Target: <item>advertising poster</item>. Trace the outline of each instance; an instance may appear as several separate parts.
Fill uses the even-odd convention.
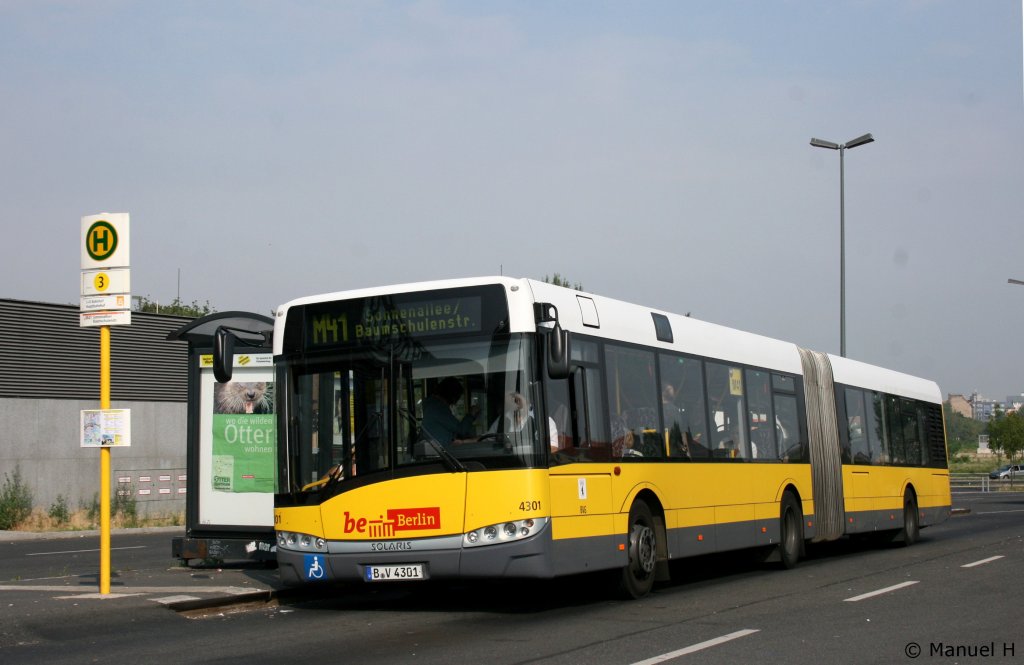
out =
[[[275,418],[273,414],[273,399],[274,383],[270,381],[243,381],[233,380],[227,383],[214,385],[214,409],[212,419],[212,487],[215,492],[273,492],[275,484],[276,444]]]

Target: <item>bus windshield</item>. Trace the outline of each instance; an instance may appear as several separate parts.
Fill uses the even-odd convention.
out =
[[[328,476],[342,483],[378,474],[442,472],[534,467],[546,463],[545,430],[538,415],[541,403],[533,369],[532,336],[504,335],[484,340],[442,340],[335,351],[288,364],[288,490],[294,491]]]

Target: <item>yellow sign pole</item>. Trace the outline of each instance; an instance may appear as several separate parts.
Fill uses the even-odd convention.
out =
[[[125,213],[102,213],[81,218],[82,245],[81,251],[82,284],[81,293],[80,326],[100,327],[100,410],[104,416],[111,410],[110,351],[110,325],[129,325],[131,320],[129,228],[129,215]],[[99,435],[100,459],[100,554],[99,591],[102,596],[110,593],[111,560],[111,458],[110,445],[130,445],[130,418],[125,417],[118,427],[127,426],[111,436],[101,431]],[[93,446],[86,443],[86,431],[83,424],[82,447]]]
[[[110,525],[110,447],[102,446],[100,450],[100,566],[99,593],[105,595],[110,593],[111,530]],[[100,326],[100,409],[110,409],[110,326]]]

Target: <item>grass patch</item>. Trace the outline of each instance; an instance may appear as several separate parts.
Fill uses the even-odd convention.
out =
[[[959,459],[955,458],[950,460],[949,469],[952,473],[988,473],[1009,462],[1004,459],[997,460],[995,457],[989,460]]]
[[[100,529],[98,507],[94,510],[90,507],[85,507],[63,517],[59,515],[55,517],[49,514],[49,511],[38,508],[34,510],[11,530],[20,531],[46,532],[55,531],[82,531]],[[134,513],[127,515],[113,511],[115,501],[112,503],[111,528],[129,528],[171,526],[184,526],[184,514],[180,512],[148,516],[140,516]]]

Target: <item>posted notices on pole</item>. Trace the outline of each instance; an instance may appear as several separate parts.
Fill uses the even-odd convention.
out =
[[[81,410],[80,428],[81,440],[80,447],[87,448],[114,447],[131,447],[131,428],[130,409],[109,409],[105,410]]]

